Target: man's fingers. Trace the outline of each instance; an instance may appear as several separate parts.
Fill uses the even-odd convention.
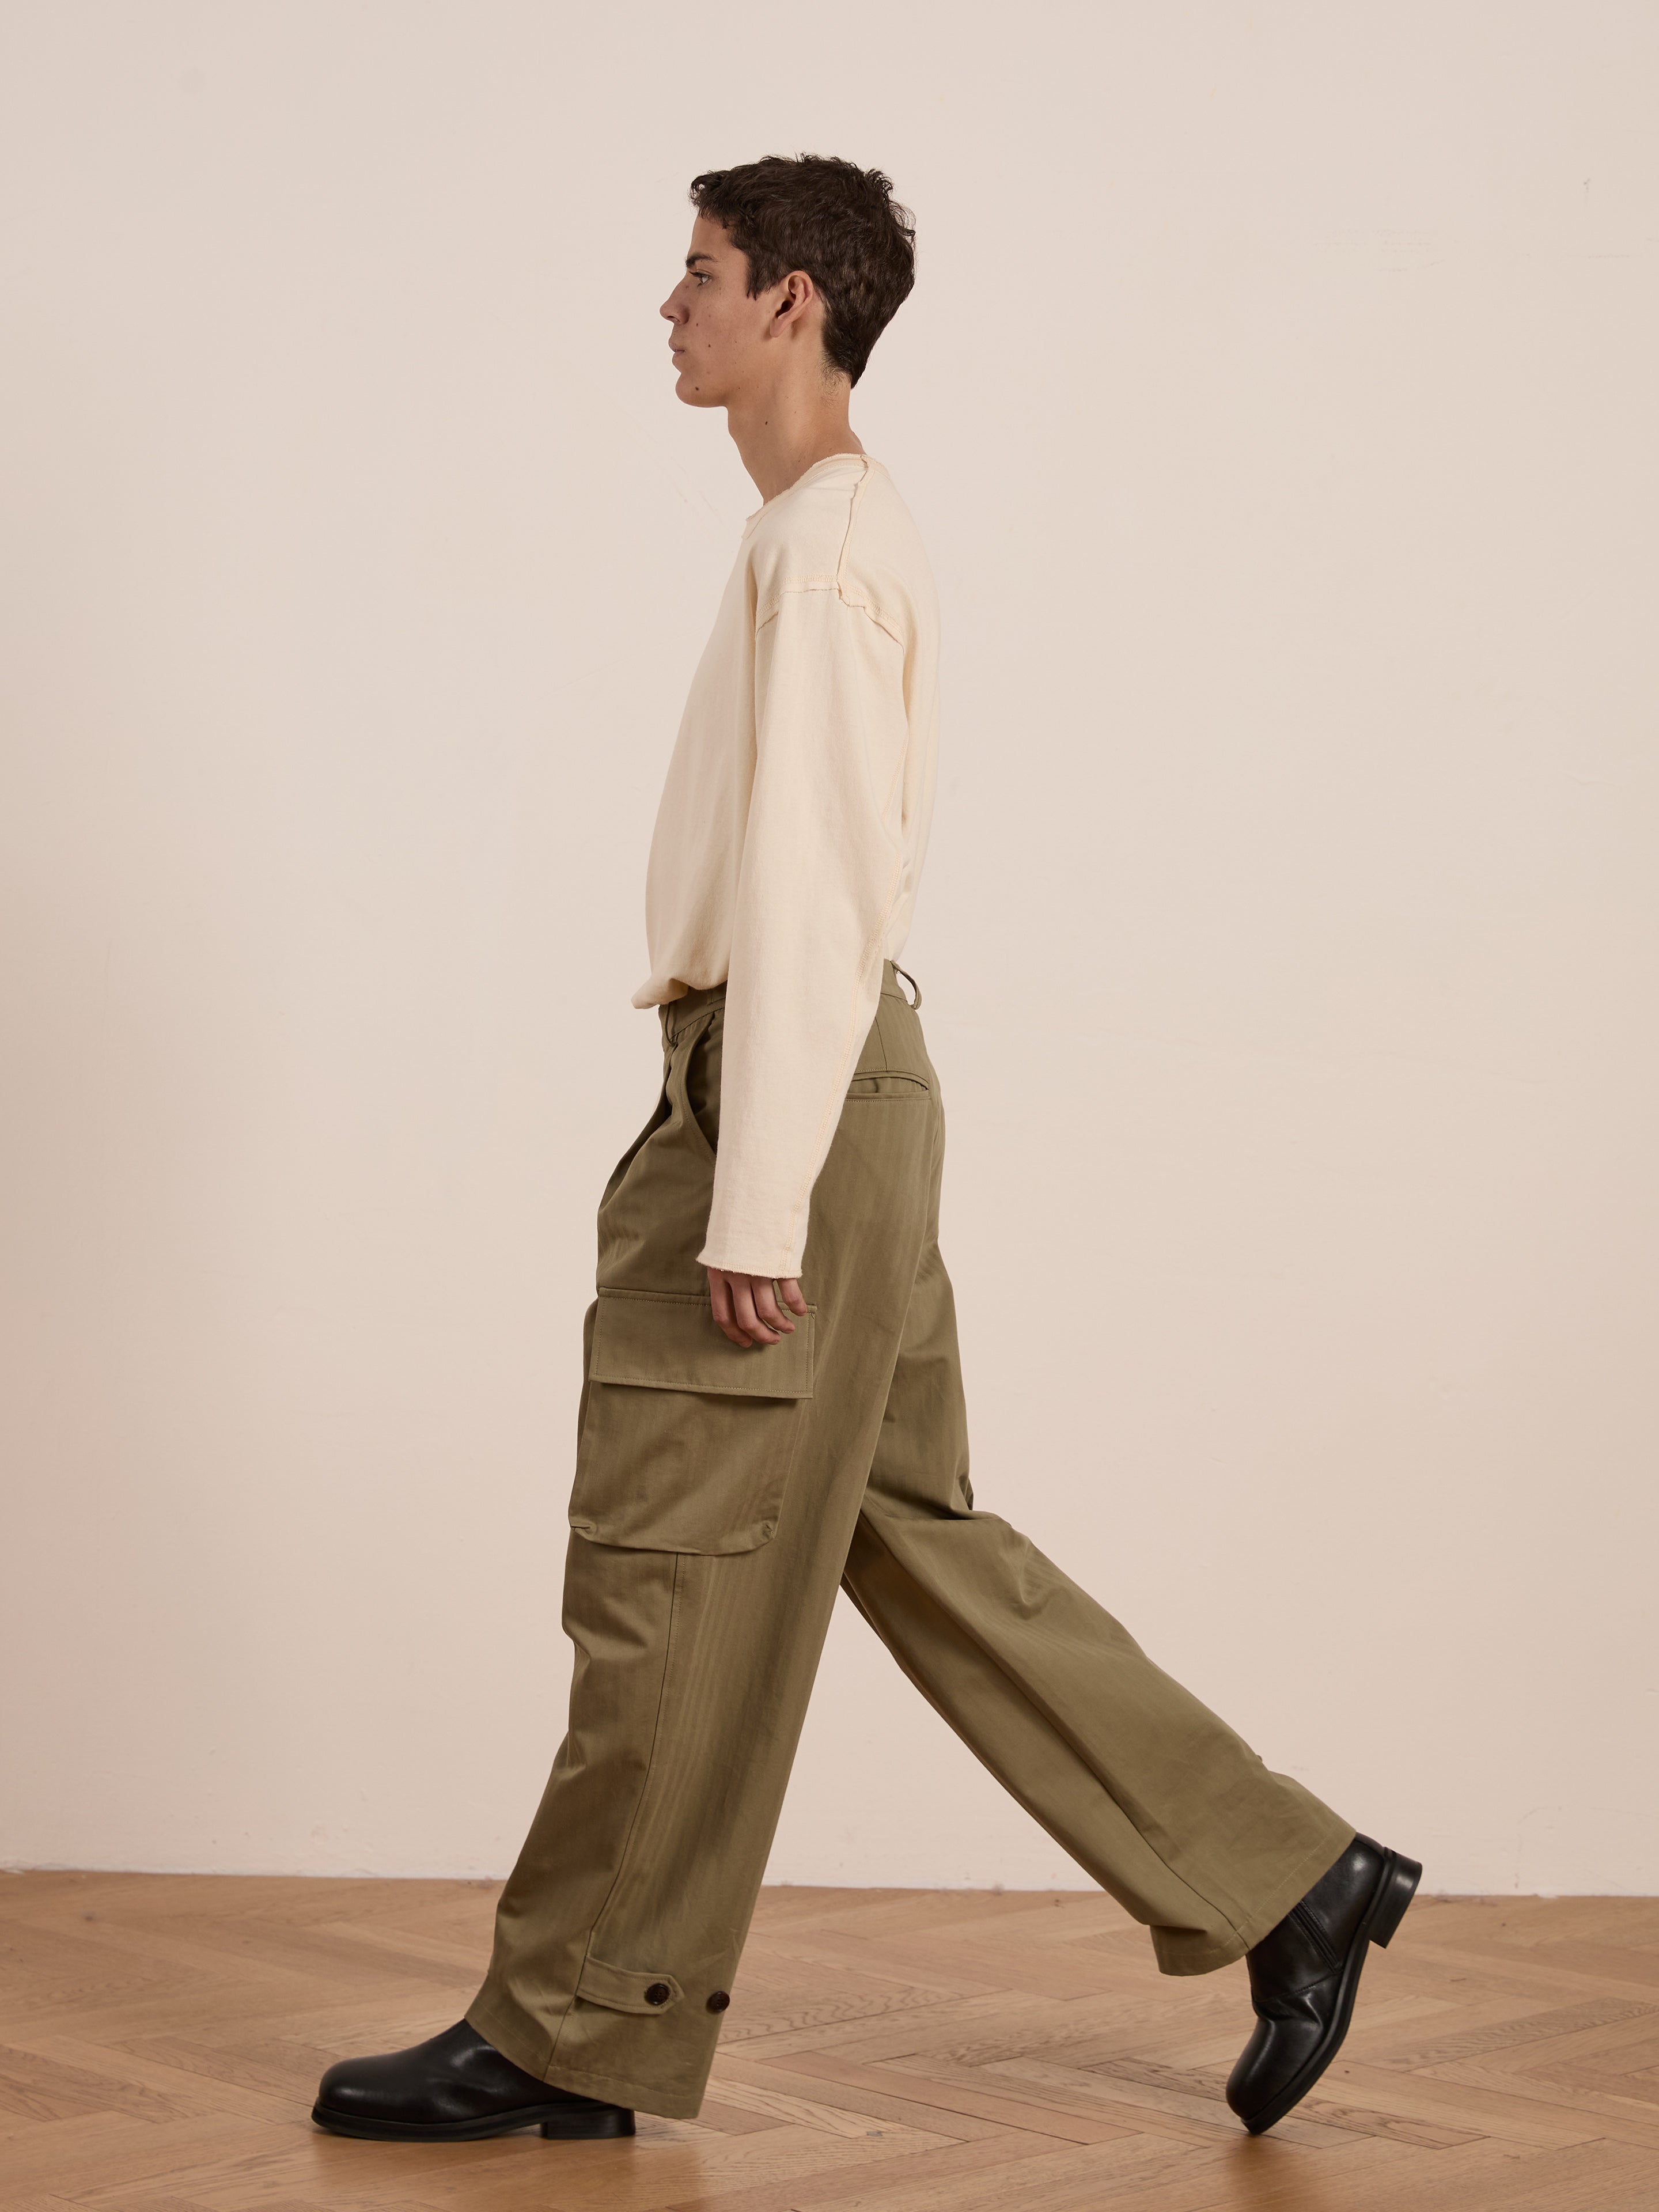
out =
[[[769,1346],[779,1340],[779,1337],[757,1314],[756,1304],[756,1278],[734,1274],[731,1279],[732,1296],[737,1324],[763,1346]],[[770,1294],[769,1283],[767,1289],[769,1302]]]
[[[731,1281],[723,1271],[710,1267],[706,1270],[708,1278],[713,1318],[728,1340],[746,1349],[752,1340],[738,1328],[735,1317]]]
[[[752,1278],[756,1310],[761,1321],[769,1327],[783,1334],[793,1334],[794,1323],[785,1318],[779,1310],[774,1293],[774,1285],[769,1278]]]
[[[781,1311],[772,1279],[721,1270],[708,1267],[713,1319],[730,1340],[744,1347],[769,1346],[793,1333],[794,1324]],[[805,1315],[808,1309],[797,1279],[787,1279],[775,1285],[786,1306],[796,1315]]]

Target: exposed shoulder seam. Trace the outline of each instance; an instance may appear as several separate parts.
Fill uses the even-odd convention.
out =
[[[862,469],[850,501],[848,519],[834,575],[793,579],[778,588],[772,598],[756,610],[755,626],[757,633],[777,616],[784,599],[792,592],[834,588],[844,605],[861,612],[878,628],[902,647],[906,641],[902,624],[848,586],[846,574],[852,542],[862,502],[873,471],[868,455],[861,456]]]
[[[786,599],[811,592],[833,592],[847,607],[865,616],[873,624],[902,647],[904,642],[903,632],[896,621],[864,599],[844,588],[836,575],[795,579],[778,588],[773,598],[756,611],[755,627],[757,634],[776,617]]]
[[[846,573],[854,530],[872,472],[869,457],[866,454],[859,482],[854,492],[836,577],[836,588],[844,603],[857,608],[902,647],[905,641],[898,624],[867,600],[848,589]]]
[[[836,584],[840,588],[856,522],[870,479],[871,471],[868,456],[864,456],[860,474],[850,502],[848,520],[836,569]]]
[[[785,599],[792,596],[811,592],[832,591],[836,590],[836,578],[832,574],[803,577],[792,580],[777,587],[770,599],[757,606],[754,625],[757,631],[776,617]]]

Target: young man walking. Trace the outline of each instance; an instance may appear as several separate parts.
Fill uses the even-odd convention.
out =
[[[634,1003],[659,1009],[665,1071],[656,1111],[610,1177],[599,1211],[598,1297],[587,1315],[563,1623],[576,1648],[568,1735],[498,1911],[493,1960],[465,2020],[421,2046],[331,2068],[313,2117],[335,2132],[387,2139],[454,2141],[536,2125],[557,2138],[631,2135],[634,2108],[685,2118],[698,2112],[838,1587],[843,1587],[913,1681],[1032,1815],[1149,1929],[1164,1972],[1201,1974],[1244,1956],[1258,2021],[1226,2094],[1248,2129],[1271,2127],[1316,2081],[1343,2039],[1367,1945],[1393,1935],[1421,1869],[1360,1836],[1160,1671],[1115,1620],[1004,1521],[974,1510],[951,1291],[937,1243],[945,1124],[915,989],[899,968],[927,843],[936,765],[938,613],[925,551],[890,478],[848,427],[849,392],[913,281],[912,225],[880,173],[805,155],[702,175],[686,271],[663,308],[682,400],[720,408],[760,495],[691,690],[661,802],[646,885],[650,973]]]

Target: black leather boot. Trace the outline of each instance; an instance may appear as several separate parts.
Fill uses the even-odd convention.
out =
[[[577,2139],[632,2136],[636,2130],[632,2110],[562,2090],[516,2067],[464,2021],[432,2039],[402,2051],[338,2062],[324,2074],[312,2117],[316,2124],[339,2135],[380,2140],[446,2142],[482,2139],[538,2125],[545,2138]]]
[[[1253,2135],[1263,2132],[1285,2116],[1317,2081],[1339,2051],[1347,2030],[1368,1943],[1389,1944],[1421,1879],[1421,1865],[1358,1836],[1346,1852],[1282,1921],[1245,1954],[1257,2025],[1226,2084],[1227,2102]]]

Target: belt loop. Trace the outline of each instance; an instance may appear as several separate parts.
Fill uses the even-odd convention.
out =
[[[913,1011],[919,1011],[921,1004],[921,990],[915,978],[894,962],[893,965],[895,975],[908,982],[915,995],[910,1002]]]

